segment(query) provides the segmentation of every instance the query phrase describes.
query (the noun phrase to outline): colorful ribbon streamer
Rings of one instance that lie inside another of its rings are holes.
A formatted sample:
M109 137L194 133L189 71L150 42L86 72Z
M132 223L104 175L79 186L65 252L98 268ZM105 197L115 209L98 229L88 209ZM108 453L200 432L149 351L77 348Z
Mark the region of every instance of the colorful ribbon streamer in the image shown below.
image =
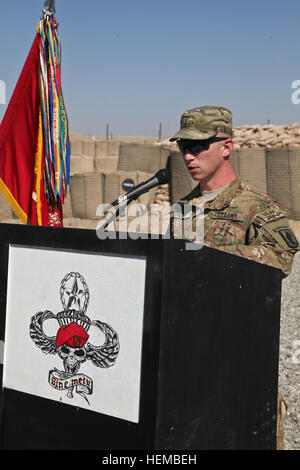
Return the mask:
M42 120L44 157L43 174L37 175L37 180L42 177L44 178L44 189L51 215L51 225L53 225L53 211L62 217L61 208L64 202L67 190L67 187L70 183L70 145L68 127L68 120L65 108L61 85L61 46L58 36L56 19L53 17L50 19L41 19L37 29L39 37L40 73L41 116ZM36 171L41 170L42 166L37 164ZM40 203L37 199L37 209Z

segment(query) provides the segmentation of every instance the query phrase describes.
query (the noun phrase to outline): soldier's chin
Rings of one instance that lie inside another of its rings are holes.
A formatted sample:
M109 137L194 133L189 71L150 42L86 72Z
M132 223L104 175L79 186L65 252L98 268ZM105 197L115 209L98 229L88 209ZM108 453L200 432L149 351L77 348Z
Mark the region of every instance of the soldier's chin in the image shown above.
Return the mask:
M190 172L190 174L193 180L196 181L200 181L204 179L204 178L200 176L202 175L197 172Z

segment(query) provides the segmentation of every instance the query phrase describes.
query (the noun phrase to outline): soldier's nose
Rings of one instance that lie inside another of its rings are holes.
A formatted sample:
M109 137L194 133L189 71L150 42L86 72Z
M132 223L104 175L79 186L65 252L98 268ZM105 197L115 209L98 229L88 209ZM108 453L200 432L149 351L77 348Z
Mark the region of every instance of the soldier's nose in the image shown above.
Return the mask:
M186 163L187 163L193 160L194 157L187 149L183 155L183 158Z

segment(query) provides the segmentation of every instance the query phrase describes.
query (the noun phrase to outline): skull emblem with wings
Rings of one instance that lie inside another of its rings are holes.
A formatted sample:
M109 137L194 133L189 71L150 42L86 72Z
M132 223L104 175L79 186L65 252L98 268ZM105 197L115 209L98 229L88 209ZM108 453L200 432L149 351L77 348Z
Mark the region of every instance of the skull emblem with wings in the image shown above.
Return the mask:
M89 301L89 289L84 279L79 273L71 272L65 276L61 283L60 290L61 300L64 310L56 314L48 310L38 312L31 318L30 327L30 337L36 345L45 354L58 355L63 361L64 371L54 370L49 371L49 382L52 387L60 390L65 389L68 397L73 398L74 389L87 400L86 395L92 393L92 380L86 375L78 374L81 365L89 359L95 367L108 368L114 365L120 349L118 335L111 326L98 320L91 320L86 314ZM105 337L104 343L100 345L93 345L89 340L89 330L91 326L99 330ZM44 330L45 321L54 320L58 322L58 330L55 336L48 336Z

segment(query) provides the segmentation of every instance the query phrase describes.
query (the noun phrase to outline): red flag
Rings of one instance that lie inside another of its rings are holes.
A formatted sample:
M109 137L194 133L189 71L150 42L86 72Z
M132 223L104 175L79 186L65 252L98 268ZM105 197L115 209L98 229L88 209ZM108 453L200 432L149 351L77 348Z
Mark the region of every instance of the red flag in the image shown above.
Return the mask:
M0 129L0 189L16 214L24 224L37 223L35 196L33 192L35 181L35 158L38 142L40 102L39 79L39 39L37 34L32 46L1 124ZM47 225L46 221L48 216L46 203L42 216L43 221L42 225Z
M49 19L47 14L39 23L36 36L7 109L0 127L0 189L12 208L23 223L35 225L62 226L63 215L62 208L70 180L70 146L68 130L68 121L61 88L60 63L61 51L57 30L58 24L54 16Z

